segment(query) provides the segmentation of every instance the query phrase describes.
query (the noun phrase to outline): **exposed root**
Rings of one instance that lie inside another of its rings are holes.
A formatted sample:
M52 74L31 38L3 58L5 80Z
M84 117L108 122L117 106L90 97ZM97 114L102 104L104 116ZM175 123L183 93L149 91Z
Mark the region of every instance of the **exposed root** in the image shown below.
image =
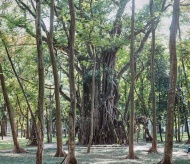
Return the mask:
M136 155L132 156L132 157L128 155L125 159L139 159Z
M12 153L17 153L15 154L23 153L27 153L27 152L24 148L20 147L14 147L14 150L13 148Z
M151 147L147 152L150 153L157 153L159 152Z
M160 164L173 164L173 162L169 160L165 160L163 159L159 162L157 163Z
M75 156L71 154L68 154L64 162L64 164L77 164L77 161Z
M57 151L55 155L53 156L56 157L66 157L67 155L65 151L61 150L62 151Z
M158 164L163 164L163 160L162 159L159 163L158 161Z

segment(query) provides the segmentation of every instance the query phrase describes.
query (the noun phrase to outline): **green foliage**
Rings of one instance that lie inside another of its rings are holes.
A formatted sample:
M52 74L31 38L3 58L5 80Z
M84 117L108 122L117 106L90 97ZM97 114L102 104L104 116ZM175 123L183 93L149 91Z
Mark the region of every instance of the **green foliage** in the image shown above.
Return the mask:
M129 66L124 72L121 79L114 79L117 75L125 66L130 64L130 46L131 24L131 16L130 11L125 11L121 19L122 24L120 28L122 34L116 35L112 34L114 22L116 18L116 13L119 1L105 0L96 0L92 1L81 1L75 1L76 17L75 63L77 67L76 76L77 88L82 100L84 82L91 86L92 70L93 64L91 47L94 47L97 58L97 68L95 77L101 89L103 73L107 73L107 82L115 81L119 88L120 99L117 107L121 113L124 113L129 94L130 84L130 71ZM0 15L1 24L0 35L0 39L5 39L17 72L22 82L25 91L34 112L37 106L38 81L37 66L37 57L35 37L35 18L25 9L19 7L19 5L12 6L11 3L3 3L0 8L3 14ZM68 45L68 38L70 22L70 17L68 7L68 1L64 0L58 0L56 3L56 12L54 26L54 43L59 72L60 72L60 83L65 94L69 97L69 89L68 58L69 54ZM167 51L168 47L163 42L167 38L156 37L155 62L155 88L157 104L157 114L159 123L165 119L167 104L167 98L169 83L169 56ZM150 99L150 50L151 44L149 39L145 44L142 51L137 56L136 63L136 74L138 75L135 85L135 99L136 115L145 115L151 118ZM0 40L0 62L2 62L9 97L17 120L21 117L19 111L17 96L20 101L20 106L26 115L27 106L20 88L8 61L4 47ZM45 91L45 102L47 107L51 105L52 117L55 121L55 111L54 95L51 103L48 95L53 95L53 89L49 89L50 84L53 88L53 80L52 71L48 47L46 41L46 35L49 29L49 10L50 0L42 2L42 6L43 32L43 37L44 41L43 48L44 57L46 86ZM187 75L187 80L183 72L179 80L182 84L183 94L183 114L187 113L187 103L190 99L190 87L186 89L185 84L190 82L190 60L189 56L190 50L189 34L187 33L187 39L182 38L178 47L178 65L182 70L182 58L185 65L185 71ZM135 51L136 53L147 31L150 27L150 22L151 18L148 4L141 9L143 10L136 11L135 22L135 33L140 32L135 37ZM69 102L61 96L62 120L68 123ZM102 59L106 53L110 53L116 51L116 59L114 68L109 67L108 63L104 63ZM155 0L155 17L160 16L162 4L159 0ZM189 17L187 13L181 13L183 25L188 25L187 21ZM35 15L33 8L30 2L26 2L28 6ZM76 114L80 115L79 109ZM49 115L50 110L45 114ZM0 100L3 101L1 94Z

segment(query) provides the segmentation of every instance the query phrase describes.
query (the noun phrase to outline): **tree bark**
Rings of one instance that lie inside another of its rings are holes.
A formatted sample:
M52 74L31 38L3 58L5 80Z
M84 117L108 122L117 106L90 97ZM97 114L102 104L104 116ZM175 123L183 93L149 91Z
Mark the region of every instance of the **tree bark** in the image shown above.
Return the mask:
M70 22L69 38L68 42L69 50L69 72L70 78L69 76L70 88L70 97L71 101L70 102L69 121L69 139L68 144L69 148L65 163L68 164L77 164L77 161L75 155L75 128L76 104L76 92L75 83L74 64L74 58L75 52L74 48L75 36L75 13L74 2L73 0L69 0L69 8L71 21Z
M59 80L58 71L55 54L54 51L53 39L54 21L54 4L55 4L54 0L51 0L50 24L50 31L48 35L47 33L48 39L48 45L50 53L51 61L53 72L55 87L55 93L56 111L56 128L57 146L57 150L55 156L56 157L62 157L66 156L66 154L63 150L62 137L62 129L61 112L60 104L59 89L59 85L60 87Z
M6 88L5 82L5 78L4 77L2 67L0 62L0 78L2 90L4 98L4 100L6 104L8 112L11 128L13 140L14 146L13 153L26 153L26 152L23 148L19 146L19 142L18 141L16 129L15 124L13 112L11 106L8 95Z
M99 126L95 128L96 136L97 140L99 144L108 144L117 143L118 141L118 134L114 132L118 131L114 127L112 128L113 123L118 117L118 113L116 108L119 98L118 88L117 84L115 80L115 74L116 76L115 70L116 58L119 47L117 46L112 46L112 48L103 50L102 52L103 74L102 76L101 93L99 93L99 99L98 97L99 102L98 111L97 109L98 114L95 114L99 116L97 121L99 124ZM115 38L119 37L122 31L122 23L121 18L124 11L126 4L130 1L128 0L121 0L117 11L115 20L113 24L112 30L110 32L110 37L114 39Z
M46 117L46 123L47 137L47 143L52 143L52 135L51 126L52 128L51 124L52 120L51 121L52 114L50 113L52 113L51 109L51 105L49 105L49 110L50 110L48 113L48 107L46 107L46 114L47 112ZM51 97L50 99L50 104L51 102Z
M181 125L180 121L181 123L180 110L180 105L181 107L180 102L180 89L178 84L177 97L177 101L178 99L177 104L177 120L178 118L177 123L177 141L180 142L181 142L181 137L180 136L181 134L180 129Z
M7 136L7 116L5 112L6 112L6 104L2 104L2 118L0 123L1 129L1 133L2 139L3 141L3 136Z
M44 104L44 67L42 43L42 39L41 24L41 0L37 0L36 3L36 18L35 22L36 26L36 39L37 49L38 67L38 76L39 80L38 89L38 105L37 114L38 120L36 130L37 128L37 138L38 144L36 156L36 164L42 164L43 162L43 154L44 148L43 150L44 144L44 108L43 110Z
M173 143L174 127L174 116L175 98L176 85L177 73L177 64L176 45L176 40L177 30L179 23L179 12L180 0L174 0L173 11L172 22L170 28L170 39L169 43L170 57L170 78L169 82L170 86L169 85L168 102L167 108L166 127L166 135L165 140L164 155L163 160L159 163L167 164L171 164L172 162Z
M26 139L29 139L30 135L29 124L29 111L27 107L27 111L26 122Z
M186 115L185 116L185 124L187 132L188 139L186 143L190 143L190 135L188 123L188 119Z
M157 130L156 126L157 128L156 111L156 106L155 89L155 73L154 69L155 61L154 63L155 57L155 33L154 16L154 0L150 0L150 13L151 17L152 33L152 37L151 54L151 63L150 67L151 77L151 98L153 118L153 137L152 146L149 151L150 152L157 152Z
M132 8L131 25L131 47L130 60L131 76L131 85L130 102L130 118L129 135L129 154L127 158L129 159L133 159L138 158L135 156L134 149L134 113L135 109L134 98L134 94L135 74L135 70L134 53L134 27L135 11L135 0L132 0Z
M92 80L92 85L91 89L92 87L91 96L92 94L91 99L91 111L90 126L90 134L88 146L87 153L90 153L90 148L92 144L93 138L94 127L93 122L94 122L93 117L94 117L93 112L94 114L94 109L95 105L94 107L95 101L95 78L96 62L96 58L95 47L92 46L93 60L94 67L93 65Z

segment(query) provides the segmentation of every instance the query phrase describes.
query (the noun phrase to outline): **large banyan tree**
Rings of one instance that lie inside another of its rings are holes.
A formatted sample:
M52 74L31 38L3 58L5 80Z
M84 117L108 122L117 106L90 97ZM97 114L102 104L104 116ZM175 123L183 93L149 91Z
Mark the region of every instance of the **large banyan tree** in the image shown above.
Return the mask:
M80 119L79 142L82 144L88 144L90 133L90 109L92 82L92 70L93 66L92 59L93 53L96 53L96 71L95 94L94 125L94 135L93 140L94 144L109 144L113 143L124 142L127 138L124 126L126 122L122 121L118 121L119 116L121 116L121 113L117 106L120 96L118 89L119 79L129 67L129 61L127 61L123 67L116 71L116 64L118 51L129 46L130 34L130 13L126 10L130 10L129 4L129 0L122 0L118 1L100 1L93 3L92 1L88 3L80 0L78 9L79 13L78 17L81 21L77 33L82 41L78 45L79 51L80 51L77 57L79 64L76 66L82 77L82 95L80 113ZM142 50L151 32L151 23L150 17L145 10L139 14L137 19L141 22L141 27L136 27L134 32L136 39L141 35L141 40L135 51L135 57L137 58ZM161 4L157 5L159 12L163 12L167 7L164 0ZM160 15L154 18L156 28L160 18ZM122 116L123 119L126 116Z

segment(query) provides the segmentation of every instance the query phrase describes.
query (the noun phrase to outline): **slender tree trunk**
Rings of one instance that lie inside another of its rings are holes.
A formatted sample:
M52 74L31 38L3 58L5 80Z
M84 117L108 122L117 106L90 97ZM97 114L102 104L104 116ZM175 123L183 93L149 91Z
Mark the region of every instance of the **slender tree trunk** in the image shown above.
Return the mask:
M190 135L188 121L186 114L185 117L185 123L187 131L188 138L187 143L190 143Z
M26 151L22 148L19 146L17 135L15 124L13 112L11 106L8 95L6 88L5 81L2 68L1 63L0 64L0 78L2 90L4 98L4 100L6 104L8 112L10 122L12 133L13 140L14 146L13 153L26 153Z
M159 130L160 138L161 142L163 142L162 135L161 123L159 123Z
M180 130L181 125L180 124L181 120L180 115L180 89L178 85L178 93L177 91L178 96L177 109L177 120L178 118L177 123L177 128L178 126L177 135L177 141L180 142L181 142L181 140L180 133L181 135Z
M21 108L20 101L18 97L18 95L16 95L16 100L17 98L16 102L17 100L17 104L19 108L20 113L19 117L19 121L21 128L21 138L24 137L25 137L25 132L26 134L24 123L24 119L25 119L27 115L24 114Z
M177 143L177 117L175 111L174 113L174 130L175 128L174 135Z
M52 104L53 103L52 100L51 86L53 85L50 85L50 93L49 97L50 95L49 100L49 106L46 108L49 108L49 111L46 112L49 113L47 117L47 143L52 143L52 106L53 108Z
M6 104L3 104L3 105L2 109L3 107L2 113L1 126L1 132L2 138L3 140L3 136L7 136L7 116L5 115L6 109Z
M8 135L6 134L7 128L7 117L4 113L4 109L3 111L3 115L1 121L1 133L2 139L3 141L3 136L4 136ZM5 110L5 107L4 108Z
M38 89L38 104L37 115L38 119L37 126L37 138L38 144L36 156L36 164L42 164L43 162L43 150L44 144L44 108L43 110L44 104L44 67L42 43L42 39L41 24L41 0L37 0L36 3L36 37L37 49L38 67L38 76L39 80Z
M157 152L157 131L156 126L157 128L156 111L156 106L155 89L155 73L154 69L155 61L154 63L155 57L155 34L154 17L154 0L150 0L150 13L151 17L152 33L152 37L151 54L151 63L150 67L151 77L151 95L152 105L153 121L153 137L152 146L150 150L148 151L151 152Z
M47 143L52 143L52 139L51 128L51 111L48 112L48 107L46 107L46 114L47 112L46 119L46 123L47 137Z
M50 31L48 37L48 45L50 53L51 61L53 72L55 87L55 93L56 111L56 128L57 146L57 151L55 155L55 157L61 157L66 156L66 154L63 150L62 137L62 129L61 112L60 102L59 91L59 78L58 71L55 54L54 52L53 39L54 15L54 0L51 0L51 5L50 22Z
M26 125L27 123L26 128L26 139L29 139L30 135L29 130L29 111L27 107L27 114L26 118L27 116L26 121Z
M90 122L91 120L90 129L90 134L88 146L87 153L90 153L90 148L92 144L93 139L94 125L93 127L94 123L93 125L94 119L93 121L94 114L93 116L94 111L95 97L95 78L96 62L96 58L95 47L92 47L93 58L93 62L94 66L93 65L92 80L92 85L91 100L91 117Z
M132 9L131 26L131 50L130 59L131 75L131 85L130 102L131 107L130 116L130 121L129 138L129 154L127 158L129 159L133 159L138 158L135 156L134 149L134 112L135 108L134 99L134 91L135 87L134 89L135 79L135 71L134 54L134 26L135 10L135 0L132 0Z
M182 71L184 75L185 81L185 86L187 90L188 93L187 94L189 99L190 95L189 88L188 79L185 68L184 60L185 59L181 58L182 66ZM188 123L187 124L187 129L188 137L188 141L186 142L190 142L190 137ZM190 112L190 104L189 100L187 105L188 111L189 114ZM186 120L187 122L187 117ZM186 118L186 115L185 116Z
M3 117L0 124L1 128L1 137L3 141L3 135L4 131L3 126L3 120L4 122Z
M161 142L163 142L162 135L162 127L161 123L162 119L160 115L159 118L159 130ZM160 92L160 79L159 81L159 97L158 95L159 99L159 110L160 108L160 95L161 97Z
M177 30L179 23L179 12L180 0L174 0L173 11L172 22L170 28L170 44L169 48L170 52L170 79L169 84L170 82L168 97L167 117L166 120L166 132L164 152L164 157L162 161L159 163L167 164L171 164L172 162L173 143L173 139L174 129L173 131L174 125L174 115L175 97L176 86L177 72L177 64L176 45L176 40Z
M125 103L124 117L124 121L127 122L128 120L129 107L130 99L131 92L132 88L131 90L131 84L130 87L128 97Z
M69 0L69 8L71 21L70 22L69 41L68 39L69 51L69 72L70 78L69 76L70 88L70 97L71 101L70 102L69 121L69 136L68 147L69 145L68 155L65 162L67 164L77 164L77 161L75 155L75 116L76 110L75 112L76 106L76 93L75 84L74 65L74 57L75 53L74 51L75 33L75 13L74 2L73 0Z

